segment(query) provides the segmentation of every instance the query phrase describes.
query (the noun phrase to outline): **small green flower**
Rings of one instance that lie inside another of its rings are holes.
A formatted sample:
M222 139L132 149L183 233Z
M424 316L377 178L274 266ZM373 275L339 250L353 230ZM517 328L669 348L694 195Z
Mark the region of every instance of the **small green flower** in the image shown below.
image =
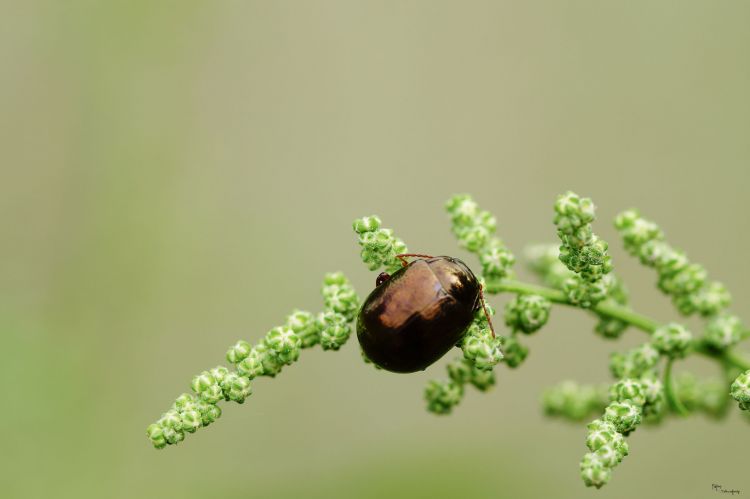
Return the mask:
M704 338L707 343L717 349L723 350L732 346L739 342L741 338L743 328L739 318L734 315L721 315L713 318L708 324L706 328L706 332Z
M497 336L500 340L500 345L503 355L504 355L503 360L509 367L514 368L520 366L528 355L528 348L512 337Z
M358 311L359 303L359 299L355 291L346 278L341 272L326 274L322 289L325 306L327 310L341 314L349 321L353 320Z
M646 402L646 397L644 387L638 380L626 378L618 381L612 385L609 392L610 400L614 402L621 402L628 401L638 406L643 406Z
M517 296L506 305L505 312L505 322L511 329L525 333L530 334L540 329L548 321L551 305L550 301L542 296L529 294L525 294Z
M475 367L471 371L469 382L471 384L477 389L483 392L488 390L495 385L495 375L493 371L489 370L482 370Z
M465 358L456 358L447 365L447 369L450 379L454 382L462 385L468 383L472 376L473 364Z
M274 327L266 336L264 342L268 348L278 355L283 354L288 354L301 348L301 340L290 327Z
M646 404L652 404L657 402L664 396L664 388L662 383L659 379L652 375L644 375L638 380L641 387Z
M683 357L691 343L692 337L691 333L682 325L675 323L669 323L657 329L652 336L652 342L654 347L663 354L672 357Z
M210 404L204 401L200 400L196 404L197 409L201 415L202 425L207 426L214 422L221 416L222 412L218 406L214 404Z
M240 340L233 346L227 351L226 358L230 363L235 364L241 361L249 355L251 349L251 345L247 342L243 340Z
M716 315L728 307L731 303L731 295L725 285L720 282L714 281L697 291L692 297L693 307L701 315L705 317Z
M748 410L750 402L750 369L737 377L730 386L730 394L740 405L741 409Z
M184 432L180 429L176 429L171 427L162 427L163 436L167 443L173 445L178 443L184 440L185 436Z
M596 452L601 448L607 446L614 450L618 463L629 453L628 445L623 436L617 432L615 427L609 422L600 419L596 419L587 425L589 432L585 443L591 452Z
M645 343L625 353L613 353L610 358L610 368L615 378L637 378L655 367L660 357L659 352L655 349L651 343Z
M617 319L605 317L600 317L600 320L595 327L595 332L604 338L613 339L618 339L628 327L628 323Z
M605 410L603 419L613 424L618 432L625 434L635 429L641 422L641 410L637 405L628 401L621 402L612 402Z
M275 377L283 368L284 364L277 356L275 352L268 347L265 342L261 342L254 347L253 349L260 358L262 369L262 375L271 377Z
M236 367L239 374L251 380L264 374L263 361L263 355L256 346L251 351L248 357L239 362Z
M590 453L585 455L580 464L581 477L587 487L593 486L598 489L608 482L611 477L611 471L596 453Z
M609 468L616 466L621 460L617 451L612 445L607 444L600 447L595 453L600 460L604 466L611 467Z
M241 376L233 372L228 374L227 374L221 384L225 399L234 401L238 403L243 403L245 400L252 392L250 381L246 378Z
M484 370L490 370L503 359L503 354L501 350L501 342L500 338L492 338L491 335L484 335L480 336L474 335L467 335L462 346L465 358L471 361L477 369Z
M305 311L295 310L288 316L286 325L301 339L301 348L309 348L315 345L319 342L319 333L316 326L315 317L312 313Z
M425 390L425 398L427 402L427 407L429 411L438 414L447 414L451 412L453 407L460 403L463 393L463 386L452 381L440 382L442 381L430 380Z
M164 435L164 431L162 427L157 423L153 423L147 427L147 435L156 449L161 449L165 447L168 443Z
M349 338L351 331L348 321L343 315L333 312L326 312L318 315L316 321L320 336L320 344L324 350L337 350L343 346Z
M200 412L197 410L185 410L180 412L181 425L181 429L186 432L193 433L202 426L202 421Z

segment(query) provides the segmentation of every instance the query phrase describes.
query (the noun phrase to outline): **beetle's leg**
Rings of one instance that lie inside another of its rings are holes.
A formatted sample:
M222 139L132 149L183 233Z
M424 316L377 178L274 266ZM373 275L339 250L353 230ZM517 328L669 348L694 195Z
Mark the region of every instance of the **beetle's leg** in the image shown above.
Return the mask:
M480 284L480 299L482 307L490 328L493 338L496 337L493 325L489 314L486 307L484 296L484 286Z
M430 255L420 254L410 253L407 253L403 254L398 254L394 256L401 261L403 267L406 267L408 264L407 260L406 262L406 257L413 257L428 258L432 258L434 257Z

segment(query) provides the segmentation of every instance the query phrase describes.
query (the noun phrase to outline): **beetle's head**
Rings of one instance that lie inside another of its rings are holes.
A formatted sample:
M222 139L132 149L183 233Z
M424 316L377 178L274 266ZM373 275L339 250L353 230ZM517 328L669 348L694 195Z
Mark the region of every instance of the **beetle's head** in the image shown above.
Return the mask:
M386 272L382 272L377 276L376 281L376 287L389 280L391 276Z

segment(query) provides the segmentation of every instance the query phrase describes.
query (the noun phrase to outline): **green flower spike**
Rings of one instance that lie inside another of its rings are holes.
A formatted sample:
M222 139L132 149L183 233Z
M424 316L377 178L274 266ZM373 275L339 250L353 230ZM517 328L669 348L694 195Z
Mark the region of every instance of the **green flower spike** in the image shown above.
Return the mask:
M615 225L622 237L626 250L633 255L638 257L644 265L654 268L658 275L658 287L666 294L672 297L673 303L680 313L687 315L698 313L705 317L714 316L730 305L731 297L725 286L719 282L707 282L707 273L702 266L690 262L683 252L673 249L664 239L664 235L657 225L650 221L643 219L636 210L627 210L616 217Z
M653 345L659 352L670 357L683 357L691 343L692 339L691 333L682 325L675 323L669 323L657 329L653 334L652 339Z
M481 210L475 201L469 195L463 194L454 196L448 200L445 207L451 219L453 232L462 247L478 255L482 268L482 275L485 280L485 288L488 293L495 293L500 282L504 278L510 276L512 267L516 259L503 243L501 239L494 235L496 230L496 220L489 212Z
M554 222L557 227L558 235L562 243L559 250L559 259L574 274L563 282L563 290L573 304L589 309L605 299L614 286L614 281L604 278L612 269L611 257L607 254L608 244L592 233L591 223L595 218L595 208L590 198L582 198L570 191L558 197L555 207L555 215Z
M393 232L389 229L380 229L381 221L376 215L355 220L353 224L354 231L359 235L359 243L362 248L360 255L363 261L370 270L375 270L385 266L387 271L392 272L398 270L402 265L395 255L409 252L403 241L393 236Z

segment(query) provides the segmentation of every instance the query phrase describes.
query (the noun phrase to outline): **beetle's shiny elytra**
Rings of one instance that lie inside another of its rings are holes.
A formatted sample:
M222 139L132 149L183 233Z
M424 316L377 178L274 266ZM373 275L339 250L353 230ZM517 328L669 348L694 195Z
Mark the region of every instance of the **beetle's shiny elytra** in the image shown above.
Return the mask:
M357 319L357 336L365 355L377 365L391 372L407 373L423 370L439 359L461 340L474 317L474 313L480 306L481 286L471 270L459 259L446 256L439 256L415 260L385 279L379 275L377 286L364 302Z

